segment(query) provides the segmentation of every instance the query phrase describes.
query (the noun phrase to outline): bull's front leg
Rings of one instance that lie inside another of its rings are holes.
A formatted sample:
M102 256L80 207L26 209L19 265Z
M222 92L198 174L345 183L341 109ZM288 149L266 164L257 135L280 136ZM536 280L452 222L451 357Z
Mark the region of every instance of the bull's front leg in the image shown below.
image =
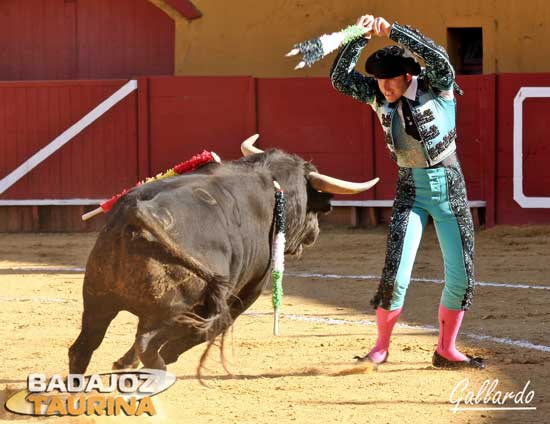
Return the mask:
M82 326L81 331L78 337L69 349L69 372L73 374L81 374L85 373L93 353L100 345L105 335L107 328L118 312L114 307L102 305L85 300L84 305L84 311L82 317Z

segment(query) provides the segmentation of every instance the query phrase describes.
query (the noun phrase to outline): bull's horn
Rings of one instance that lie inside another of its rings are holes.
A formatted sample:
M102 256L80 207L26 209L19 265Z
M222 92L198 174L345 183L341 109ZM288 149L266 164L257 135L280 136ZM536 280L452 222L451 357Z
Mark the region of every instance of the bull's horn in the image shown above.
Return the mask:
M244 141L241 145L241 150L244 156L249 156L253 154L262 153L264 152L253 145L258 138L260 134L255 134Z
M309 181L313 188L322 192L336 194L356 194L367 190L373 187L379 180L378 178L362 183L357 183L341 180L315 172L309 172Z

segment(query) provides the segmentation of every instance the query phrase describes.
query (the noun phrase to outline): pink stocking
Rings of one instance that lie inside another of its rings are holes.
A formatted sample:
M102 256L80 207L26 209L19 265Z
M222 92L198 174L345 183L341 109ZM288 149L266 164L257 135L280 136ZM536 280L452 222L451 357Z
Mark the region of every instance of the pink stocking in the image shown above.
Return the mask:
M464 314L464 311L460 310L451 310L440 304L438 312L440 328L437 350L438 353L445 358L451 361L463 361L468 360L466 356L457 350L455 344L457 335L461 325Z
M379 307L376 310L376 314L378 334L377 341L375 345L368 355L370 360L375 363L381 363L386 359L390 342L390 340L393 328L402 310L402 308L390 311Z

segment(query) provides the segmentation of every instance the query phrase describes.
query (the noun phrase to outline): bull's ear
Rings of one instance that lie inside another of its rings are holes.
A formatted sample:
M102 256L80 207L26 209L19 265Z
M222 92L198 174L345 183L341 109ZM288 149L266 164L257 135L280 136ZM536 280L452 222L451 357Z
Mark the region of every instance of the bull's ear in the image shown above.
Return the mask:
M330 201L333 195L329 193L320 192L316 190L309 184L307 186L307 198L308 196L307 205L307 210L311 212L324 212L322 213L331 212L332 208Z

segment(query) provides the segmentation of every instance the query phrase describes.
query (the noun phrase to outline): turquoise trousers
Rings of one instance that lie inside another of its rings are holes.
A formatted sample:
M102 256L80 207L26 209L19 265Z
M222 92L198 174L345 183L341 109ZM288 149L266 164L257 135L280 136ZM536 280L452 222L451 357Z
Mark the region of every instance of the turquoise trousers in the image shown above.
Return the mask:
M407 289L409 285L413 266L423 231L428 219L428 215L432 217L443 256L444 262L445 283L440 303L449 309L458 310L466 310L471 306L474 284L474 228L468 203L464 179L459 163L457 162L451 165L434 168L400 168L396 194L388 236L385 264L378 290L371 302L375 308L379 306L385 309L394 310L403 306Z

